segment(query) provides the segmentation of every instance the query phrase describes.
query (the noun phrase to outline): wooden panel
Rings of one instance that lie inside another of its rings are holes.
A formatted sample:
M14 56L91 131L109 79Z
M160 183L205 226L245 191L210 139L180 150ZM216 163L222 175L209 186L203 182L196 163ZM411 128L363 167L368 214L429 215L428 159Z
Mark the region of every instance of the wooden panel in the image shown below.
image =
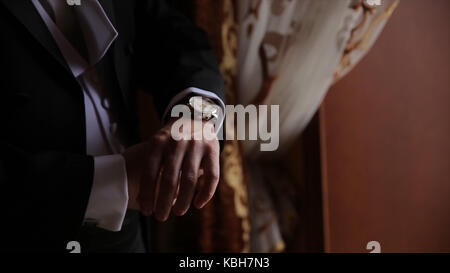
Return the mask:
M365 252L366 243L373 240L380 241L383 252L450 252L450 15L450 0L407 0L402 2L373 50L354 71L331 90L321 110L322 146L325 229L326 251L331 252Z

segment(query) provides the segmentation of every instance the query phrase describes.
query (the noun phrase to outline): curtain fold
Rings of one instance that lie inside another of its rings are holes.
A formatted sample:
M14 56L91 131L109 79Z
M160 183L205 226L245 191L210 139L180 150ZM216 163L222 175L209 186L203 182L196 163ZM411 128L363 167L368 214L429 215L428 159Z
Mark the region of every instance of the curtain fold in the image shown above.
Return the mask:
M238 103L246 105L279 105L280 113L280 147L278 151L269 153L259 151L262 141L244 141L243 145L251 178L248 185L249 190L250 212L252 222L251 239L251 251L258 252L283 251L285 242L293 239L292 225L302 224L297 214L297 190L295 180L287 174L281 160L299 137L318 109L331 85L351 70L367 53L376 40L397 5L399 1L388 0L382 1L380 6L372 6L368 1L358 0L245 0L237 2L239 30L238 67L237 87L238 93ZM267 122L267 117L261 116L250 121L249 129L254 123Z
M280 148L277 155L283 155L309 122L321 103L329 88L334 82L351 70L373 45L396 5L399 1L383 0L381 6L369 6L366 1L344 0L333 1L323 0L244 0L237 1L239 29L238 72L237 84L238 92L238 103L249 104L280 105ZM244 146L246 154L256 157L262 154L258 149L261 141L245 141ZM257 123L257 120L252 120L251 123Z

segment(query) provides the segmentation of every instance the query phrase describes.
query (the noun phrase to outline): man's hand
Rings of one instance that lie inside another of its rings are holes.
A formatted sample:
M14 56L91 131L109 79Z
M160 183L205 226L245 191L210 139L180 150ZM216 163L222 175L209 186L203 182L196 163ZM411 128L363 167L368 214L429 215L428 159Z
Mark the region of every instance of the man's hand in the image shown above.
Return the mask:
M141 210L143 214L148 215L155 214L156 220L166 221L173 206L174 214L180 216L186 214L193 200L196 208L201 209L210 201L216 190L219 181L220 169L219 163L220 147L212 124L198 120L193 121L190 130L183 126L180 130L180 134L191 140L176 140L171 136L172 125L177 120L172 120L165 126L146 143L136 145L126 150L123 154L126 162L127 174L129 182L129 208ZM204 173L201 184L199 182L200 172L201 168ZM194 135L202 135L201 140L195 140Z

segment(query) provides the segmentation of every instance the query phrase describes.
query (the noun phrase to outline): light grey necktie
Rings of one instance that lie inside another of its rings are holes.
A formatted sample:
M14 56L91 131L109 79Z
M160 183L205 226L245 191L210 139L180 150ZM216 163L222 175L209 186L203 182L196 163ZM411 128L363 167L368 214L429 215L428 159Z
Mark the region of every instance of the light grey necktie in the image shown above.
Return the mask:
M88 55L87 50L86 44L84 39L82 30L78 21L78 17L76 12L77 6L69 6L66 1L60 0L40 0L41 4L66 38L78 52L81 56L87 60Z

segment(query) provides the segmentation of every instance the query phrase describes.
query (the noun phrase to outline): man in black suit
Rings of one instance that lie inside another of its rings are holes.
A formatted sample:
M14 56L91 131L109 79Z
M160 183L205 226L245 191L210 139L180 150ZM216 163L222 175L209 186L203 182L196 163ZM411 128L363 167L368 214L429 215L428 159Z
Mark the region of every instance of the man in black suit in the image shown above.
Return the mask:
M0 173L2 220L0 230L0 251L65 251L68 241L79 241L82 251L145 252L140 215L152 215L164 222L172 209L176 215L184 215L192 203L200 209L211 199L217 186L219 174L219 142L215 139L175 141L170 135L171 125L177 120L168 116L174 104L191 103L192 98L202 97L209 103L223 109L224 87L213 52L204 33L168 7L164 0L81 0L78 7L77 1L49 0L0 0L0 122ZM152 92L158 111L164 119L164 126L150 141L140 141L137 134L136 93L137 88ZM216 129L206 119L193 121L214 133ZM200 169L204 169L205 183L198 184Z

